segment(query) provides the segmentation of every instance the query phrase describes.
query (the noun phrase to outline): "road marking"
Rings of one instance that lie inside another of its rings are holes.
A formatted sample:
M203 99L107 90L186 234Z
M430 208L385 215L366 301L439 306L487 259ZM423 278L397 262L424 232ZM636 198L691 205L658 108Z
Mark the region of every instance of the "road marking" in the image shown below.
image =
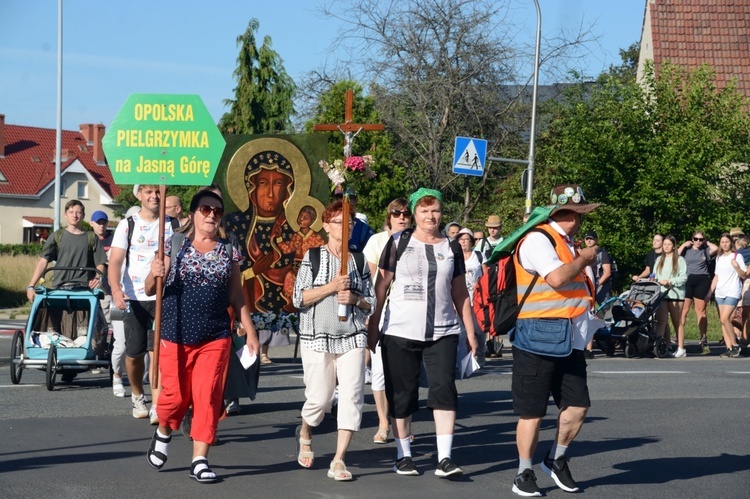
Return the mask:
M729 371L726 373L731 374L750 374L750 371Z
M29 387L33 387L37 388L43 385L41 384L21 384L17 385L0 385L0 388L14 388Z
M591 371L592 373L605 374L687 374L690 372L684 371Z

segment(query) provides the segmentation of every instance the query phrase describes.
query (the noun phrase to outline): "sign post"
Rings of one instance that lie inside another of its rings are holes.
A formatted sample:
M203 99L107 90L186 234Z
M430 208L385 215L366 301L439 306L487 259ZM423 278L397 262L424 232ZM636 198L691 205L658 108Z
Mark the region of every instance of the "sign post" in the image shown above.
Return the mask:
M160 185L158 258L163 261L166 185L209 185L214 177L226 143L199 95L165 94L130 94L101 142L116 184L133 184ZM156 300L154 330L154 378L150 381L155 387L159 387L159 352L163 278L156 278Z

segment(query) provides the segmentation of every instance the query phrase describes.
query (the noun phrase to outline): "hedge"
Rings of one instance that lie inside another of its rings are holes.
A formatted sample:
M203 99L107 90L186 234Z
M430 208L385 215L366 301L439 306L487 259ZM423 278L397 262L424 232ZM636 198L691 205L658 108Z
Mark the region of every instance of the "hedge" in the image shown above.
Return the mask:
M0 244L0 255L8 255L12 256L19 255L40 255L43 247L43 245L39 243L34 243L30 244Z

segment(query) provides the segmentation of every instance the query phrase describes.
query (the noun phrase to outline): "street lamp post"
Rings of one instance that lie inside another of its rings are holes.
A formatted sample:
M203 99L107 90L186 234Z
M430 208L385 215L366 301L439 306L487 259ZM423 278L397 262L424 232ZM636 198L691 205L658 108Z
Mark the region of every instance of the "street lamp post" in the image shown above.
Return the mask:
M541 12L538 0L534 0L537 14L537 24L535 50L532 96L531 126L530 135L528 160L497 157L488 157L487 161L503 162L508 163L523 164L527 165L522 182L525 186L526 193L525 210L525 214L530 214L531 210L533 193L533 184L535 161L536 116L538 85L538 75L540 55L541 31Z
M57 87L57 113L56 136L55 182L54 183L54 217L53 230L57 230L60 226L60 202L61 172L62 128L62 73L63 69L62 64L62 30L63 0L58 0L58 64Z
M538 73L540 61L541 22L541 12L538 0L534 0L537 14L537 25L535 51L534 68L532 98L531 129L528 160L528 171L526 191L526 196L525 213L530 215L532 202L535 161L536 116L538 81Z

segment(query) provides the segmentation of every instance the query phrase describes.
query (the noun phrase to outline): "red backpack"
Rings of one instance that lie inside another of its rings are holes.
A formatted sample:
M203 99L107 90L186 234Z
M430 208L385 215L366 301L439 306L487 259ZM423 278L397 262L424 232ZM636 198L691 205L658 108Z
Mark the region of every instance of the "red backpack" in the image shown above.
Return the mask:
M534 276L530 285L519 303L517 299L517 288L514 261L514 255L518 247L512 251L502 254L496 262L487 265L486 270L476 282L473 297L473 311L482 330L491 337L507 334L515 325L518 313L539 277L538 274ZM547 232L536 228L529 231L543 233L555 247L555 241Z

